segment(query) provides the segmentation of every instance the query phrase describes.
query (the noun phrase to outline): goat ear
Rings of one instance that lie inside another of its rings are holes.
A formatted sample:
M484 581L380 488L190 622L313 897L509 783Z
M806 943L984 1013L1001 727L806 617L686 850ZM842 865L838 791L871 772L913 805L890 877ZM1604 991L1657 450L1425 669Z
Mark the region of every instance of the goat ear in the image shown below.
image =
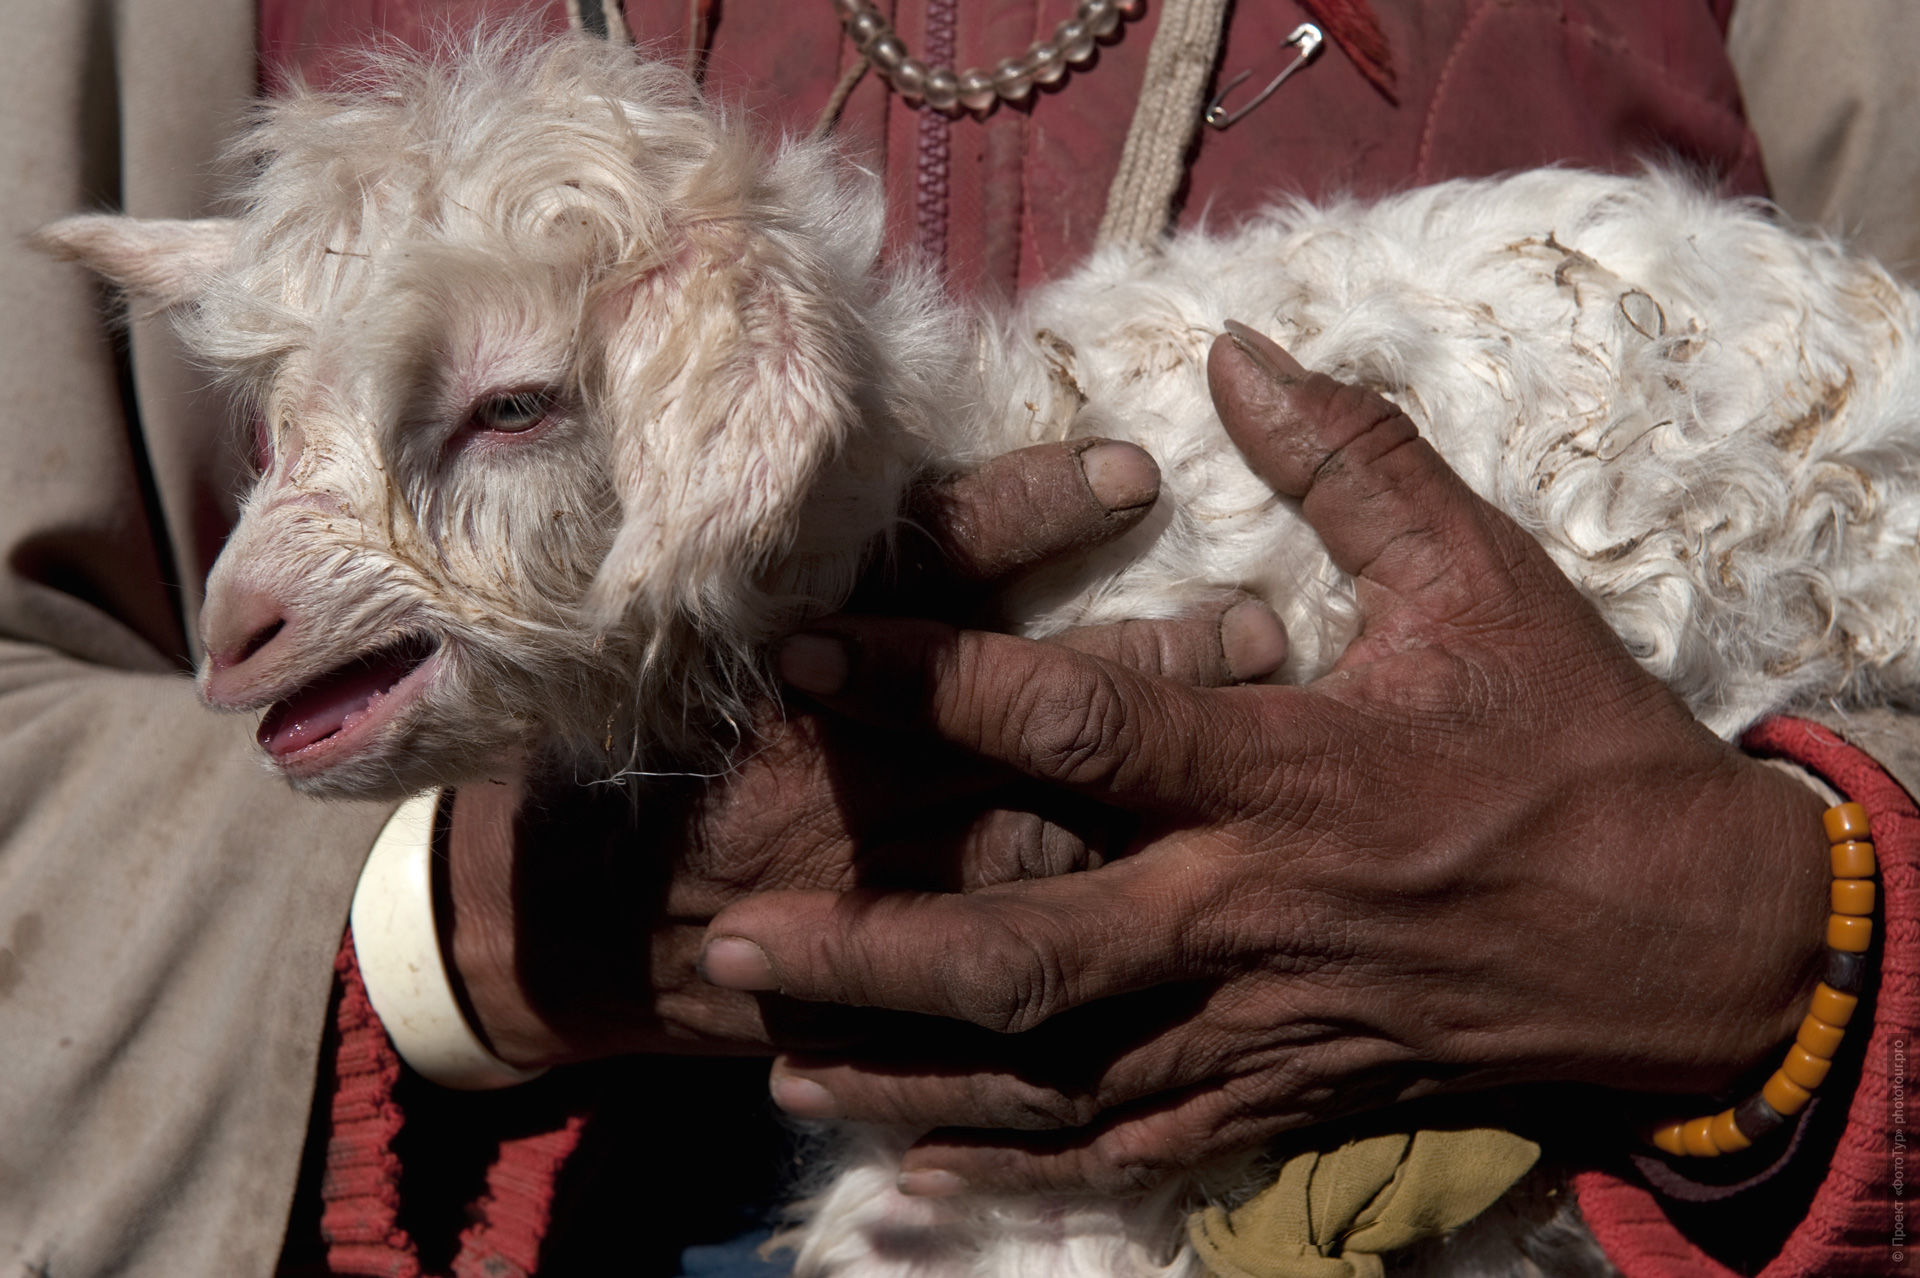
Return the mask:
M193 301L203 293L210 278L229 263L237 233L238 221L222 218L182 220L141 219L117 215L97 214L68 217L40 229L32 239L39 248L62 260L77 261L135 295L165 308Z
M612 424L611 461L622 512L620 528L594 582L589 601L597 621L608 625L637 608L656 623L675 611L750 630L765 617L752 613L762 575L793 548L804 505L827 461L840 449L857 420L854 383L857 336L844 308L835 304L839 286L763 241L735 234L690 248L677 261L616 289L600 304L601 401Z

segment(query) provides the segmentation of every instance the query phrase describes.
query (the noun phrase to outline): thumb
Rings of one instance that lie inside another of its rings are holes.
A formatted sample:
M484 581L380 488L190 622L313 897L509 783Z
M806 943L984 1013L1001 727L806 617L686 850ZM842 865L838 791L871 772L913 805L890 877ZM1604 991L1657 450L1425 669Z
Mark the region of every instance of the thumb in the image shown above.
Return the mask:
M1498 592L1535 551L1530 540L1506 517L1476 496L1424 439L1403 411L1373 392L1309 372L1271 340L1229 320L1227 335L1215 341L1209 357L1209 382L1222 422L1252 469L1282 494L1301 499L1303 515L1319 534L1335 564L1360 582L1370 621L1377 620L1379 589L1435 619L1454 620Z

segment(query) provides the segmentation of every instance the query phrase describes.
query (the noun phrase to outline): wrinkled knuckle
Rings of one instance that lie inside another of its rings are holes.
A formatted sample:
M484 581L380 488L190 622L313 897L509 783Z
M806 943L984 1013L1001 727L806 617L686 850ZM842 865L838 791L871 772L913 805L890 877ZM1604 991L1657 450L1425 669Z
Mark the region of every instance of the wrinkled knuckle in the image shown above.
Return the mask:
M1357 387L1338 384L1338 388L1327 400L1327 438L1336 441L1314 470L1316 481L1357 465L1372 466L1402 447L1419 439L1418 430L1402 410L1373 392Z
M1160 1184L1177 1166L1170 1150L1143 1124L1124 1123L1099 1136L1089 1148L1090 1178L1097 1187L1110 1192L1133 1193L1146 1191Z
M1126 724L1123 699L1111 674L1093 662L1084 663L1076 677L1035 691L1042 700L1023 724L1027 750L1035 772L1070 785L1096 785L1110 777L1121 760Z
M1139 621L1130 621L1123 624L1118 635L1116 661L1128 668L1144 674L1159 675L1165 672L1171 661L1171 646L1161 628L1151 623Z
M1095 1095L1085 1092L1077 1092L1066 1096L1069 1106L1063 1117L1065 1121L1063 1125L1075 1129L1089 1127L1103 1114L1103 1106Z
M997 925L979 940L973 962L974 976L956 998L962 1017L993 1032L1009 1035L1023 1033L1042 1024L1065 1005L1068 981L1065 965L1055 947L1004 925Z
M1032 1130L1080 1129L1089 1125L1099 1116L1100 1108L1093 1096L1082 1093L1068 1093L1045 1088L1027 1088L1014 1098L1013 1110L1006 1116L1011 1125Z
M1010 459L1000 458L978 471L942 483L924 491L913 504L914 515L945 567L962 581L988 581L1025 557L1025 540L1031 535L1022 516L1031 503L1030 478L1021 467L1006 464Z
M1358 384L1333 381L1327 400L1330 411L1355 427L1357 433L1362 433L1405 420L1405 415L1397 406L1374 391Z

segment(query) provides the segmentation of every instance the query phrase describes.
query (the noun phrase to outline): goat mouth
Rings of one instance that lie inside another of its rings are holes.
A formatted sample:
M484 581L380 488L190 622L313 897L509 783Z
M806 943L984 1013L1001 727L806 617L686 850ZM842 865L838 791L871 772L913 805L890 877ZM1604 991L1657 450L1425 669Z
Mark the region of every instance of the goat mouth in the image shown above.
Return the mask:
M293 771L306 772L325 766L337 755L351 751L353 744L417 699L430 678L429 664L439 651L439 642L425 635L412 635L346 662L271 705L263 717L255 738L276 764Z

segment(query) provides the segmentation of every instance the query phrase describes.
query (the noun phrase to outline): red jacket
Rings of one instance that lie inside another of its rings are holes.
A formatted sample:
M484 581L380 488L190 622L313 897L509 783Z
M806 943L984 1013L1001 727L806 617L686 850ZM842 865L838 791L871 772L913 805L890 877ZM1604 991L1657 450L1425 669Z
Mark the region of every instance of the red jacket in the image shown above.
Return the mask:
M1232 129L1199 131L1178 216L1182 224L1229 221L1284 194L1378 193L1433 181L1558 163L1630 172L1649 160L1697 166L1730 194L1765 193L1757 148L1722 44L1730 0L1278 0L1235 7L1216 69L1217 82L1244 68L1263 84L1293 56L1282 41L1301 20L1318 20L1331 38L1319 61ZM914 109L868 74L841 113L838 135L885 176L892 243L915 246L941 264L956 291L1011 295L1066 271L1084 256L1101 217L1159 14L1154 2L1091 62L1024 104L954 121ZM1669 1219L1681 1215L1696 1237L1738 1239L1758 1208L1796 1221L1767 1275L1888 1272L1894 1202L1887 1143L1891 1045L1920 1021L1920 811L1870 759L1810 725L1781 720L1758 733L1757 745L1805 764L1869 807L1884 865L1881 990L1862 1080L1843 1124L1834 1082L1826 1090L1831 1139L1808 1136L1798 1172L1748 1196L1686 1206L1650 1190L1626 1162L1579 1177L1580 1204L1610 1257L1632 1276L1730 1274ZM698 2L703 29L694 32L709 92L791 132L810 129L852 54L827 3ZM423 44L431 29L528 7L480 0L262 0L262 74L269 86L291 70L325 83L348 49L376 32ZM1072 0L881 0L909 49L929 60L974 67L1020 52L1072 12ZM398 1171L385 1144L398 1128L398 1110L359 1099L335 1113L349 1131L334 1152L365 1174L328 1209L374 1273L413 1246L393 1221ZM572 1135L507 1146L480 1214L509 1223L474 1237L520 1267L531 1265L545 1221L554 1159L572 1146ZM640 45L673 57L689 46L686 0L628 0L627 19ZM350 992L341 1010L361 1079L398 1070L373 1044L377 1033ZM530 1168L546 1168L545 1188L529 1197L514 1187ZM566 23L562 5L541 6L556 30Z

